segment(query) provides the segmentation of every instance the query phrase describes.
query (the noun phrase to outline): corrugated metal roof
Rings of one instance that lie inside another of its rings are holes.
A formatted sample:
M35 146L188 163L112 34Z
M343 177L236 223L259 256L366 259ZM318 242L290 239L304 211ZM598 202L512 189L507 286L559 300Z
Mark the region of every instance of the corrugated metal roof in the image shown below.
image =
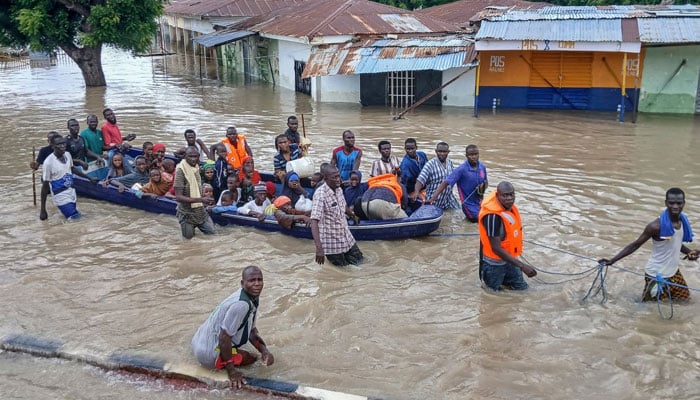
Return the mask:
M437 70L442 71L452 68L471 66L476 57L473 41L453 37L443 38L422 39L368 40L363 42L313 47L302 77L333 75L343 75L415 70Z
M360 34L398 34L410 32L437 33L458 33L462 30L453 24L398 8L385 5L367 0L309 0L302 4L273 11L263 18L256 18L232 26L233 29L244 29L256 31L266 34L310 39L321 36L355 35Z
M520 0L462 0L438 6L435 6L416 11L417 14L426 15L456 24L461 27L469 26L472 19L482 19L477 16L488 7L493 7L502 8L501 14L506 10L513 8L522 9L536 9L551 5L550 3L542 2L531 2Z
M535 9L514 9L492 10L492 14L484 17L493 21L521 21L544 20L617 19L634 18L652 18L658 16L677 16L700 15L700 7L693 5L674 6L670 5L612 5L608 6L552 6Z
M671 18L646 18L638 20L639 35L642 43L700 43L700 18L696 17L694 18L675 17Z
M174 0L164 6L164 14L177 14L198 17L249 17L263 15L282 8L303 3L305 0Z
M252 36L258 33L251 31L242 30L240 31L235 31L215 32L199 36L192 40L206 47L218 46L238 40L247 37Z
M483 21L481 26L476 36L476 40L485 39L508 40L545 40L599 42L622 42L621 19L602 20L557 20L539 21Z

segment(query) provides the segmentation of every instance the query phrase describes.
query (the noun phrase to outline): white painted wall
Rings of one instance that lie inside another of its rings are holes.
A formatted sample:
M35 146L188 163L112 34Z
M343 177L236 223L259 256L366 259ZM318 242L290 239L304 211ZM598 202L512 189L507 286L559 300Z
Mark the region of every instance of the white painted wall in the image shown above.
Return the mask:
M310 46L307 44L297 43L289 41L279 40L278 46L279 66L279 86L285 88L295 90L295 85L294 64L295 60L306 62L310 55ZM312 85L312 94L314 90Z
M360 75L331 75L312 78L312 96L313 100L318 102L339 103L360 103Z
M476 69L473 69L466 74L462 76L456 81L445 87L442 91L442 106L448 106L465 107L474 108ZM442 84L446 83L464 71L465 71L465 68L453 68L443 71L442 78Z

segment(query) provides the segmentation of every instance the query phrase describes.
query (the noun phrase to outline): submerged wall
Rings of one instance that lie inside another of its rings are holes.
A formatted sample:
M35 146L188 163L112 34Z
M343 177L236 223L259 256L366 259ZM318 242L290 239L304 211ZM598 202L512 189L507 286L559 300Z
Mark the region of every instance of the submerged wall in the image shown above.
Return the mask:
M641 88L639 110L640 112L659 113L678 113L691 114L696 112L700 72L700 45L687 46L651 47L646 48L646 56L644 62L644 82Z

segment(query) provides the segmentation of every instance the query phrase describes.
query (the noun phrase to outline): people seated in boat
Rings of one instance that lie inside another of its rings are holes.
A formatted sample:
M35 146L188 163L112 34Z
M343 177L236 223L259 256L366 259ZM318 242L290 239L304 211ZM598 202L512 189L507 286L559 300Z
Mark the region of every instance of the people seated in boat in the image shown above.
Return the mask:
M358 170L356 170L351 173L349 181L349 185L343 189L344 197L348 206L349 207L354 208L357 202L360 202L363 195L368 188L367 182L362 182L362 173Z
M103 155L105 151L109 149L104 143L101 130L97 128L98 126L98 117L94 114L88 115L86 120L88 127L78 134L84 139L87 148L96 154ZM97 159L94 159L88 156L87 162L90 163L97 161Z
M136 134L129 134L125 137L123 137L117 122L116 116L112 110L106 107L103 111L104 122L101 129L105 146L111 150L109 151L117 150L124 152L132 146L128 143L136 138Z
M109 166L108 172L106 178L118 178L132 173L133 172L131 167L128 163L124 161L124 154L117 152L113 152L108 162ZM105 181L105 187L108 182Z
M345 130L342 134L344 145L336 148L333 151L330 164L337 167L340 173L341 179L344 183L345 187L350 176L350 173L354 170L358 170L361 162L362 154L362 150L355 146L355 134L349 130Z
M214 191L214 198L216 199L220 196L220 191L216 189L218 185L215 180L215 166L214 162L208 160L200 166L202 182L202 184L206 184L211 185Z
M182 147L176 150L175 150L173 154L174 156L178 161L178 163L183 160L185 159L186 149L186 147Z
M142 144L142 148L144 159L145 157L147 164L150 166L154 164L155 158L154 149L154 145L151 141L147 141Z
M275 142L275 147L278 151L273 160L274 168L274 174L279 182L284 182L287 162L296 160L302 157L301 150L297 144L291 142L285 134L281 134L276 137Z
M400 176L401 172L399 159L394 155L391 154L391 144L388 140L383 140L378 143L378 149L380 153L380 158L373 161L370 176L371 177L387 174L392 174Z
M238 134L235 125L227 128L226 133L226 137L219 141L226 147L228 163L236 169L241 169L246 156L252 157L253 155L252 151L247 142L245 135Z
M283 135L286 136L290 145L292 144L301 145L301 137L298 131L299 123L297 116L292 115L287 118L287 129Z
M310 224L310 211L306 212L300 211L293 208L291 199L288 197L283 195L275 199L274 206L276 210L274 213L275 218L281 226L287 229L291 229L297 223Z
M368 220L379 220L407 218L407 214L404 210L408 200L408 197L405 190L399 183L396 175L390 173L372 177L368 181L368 188L362 196L361 201L361 211Z
M307 198L307 192L301 185L300 179L297 173L292 172L286 176L284 185L281 192L280 196L287 196L292 202L292 207L304 211L310 211L312 206L312 201Z
M149 168L144 157L139 155L135 160L135 170L128 174L120 177L107 179L105 184L116 186L119 190L119 192L123 192L125 189L130 188L137 183L141 185L144 185L149 182L150 178L149 172Z
M172 184L174 180L175 171L176 165L174 160L167 158L165 158L162 163L162 168L161 175L163 179L167 182Z
M267 198L266 185L264 184L258 184L254 186L255 196L254 200L248 202L241 207L238 208L238 213L242 215L254 216L260 221L265 219L264 209L271 203Z
M242 167L238 172L241 182L244 183L247 181L254 185L258 184L261 180L261 177L259 173L255 168L254 160L251 156L247 156L243 161Z
M154 159L151 165L150 166L159 168L159 169L163 170L162 165L163 160L165 159L166 147L163 143L157 143L153 145Z
M149 182L142 186L140 190L142 198L144 196L156 199L160 196L164 196L170 198L175 198L174 194L168 193L172 186L172 182L168 182L163 179L161 170L157 168L151 168L149 172L150 179Z
M237 174L232 174L227 177L226 184L226 188L220 195L216 205L222 205L222 196L225 194L230 192L234 200L233 204L238 205L241 195L240 182Z
M213 154L210 153L210 149L206 146L202 140L197 138L196 133L193 129L187 129L184 133L185 138L187 147L192 146L198 149L200 156L200 161L203 162L207 160L213 160Z
M238 209L236 202L236 192L227 190L222 193L218 204L211 209L212 212L217 214L225 212L237 213Z

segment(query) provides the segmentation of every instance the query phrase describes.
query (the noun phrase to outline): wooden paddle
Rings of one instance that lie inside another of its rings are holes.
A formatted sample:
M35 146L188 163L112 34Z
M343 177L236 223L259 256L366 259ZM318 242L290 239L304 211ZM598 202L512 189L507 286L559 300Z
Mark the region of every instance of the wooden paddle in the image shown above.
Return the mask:
M37 205L36 183L36 179L35 174L36 170L32 169L32 179L33 199L33 204L35 208ZM33 146L32 149L32 161L36 161L36 153L35 146Z

